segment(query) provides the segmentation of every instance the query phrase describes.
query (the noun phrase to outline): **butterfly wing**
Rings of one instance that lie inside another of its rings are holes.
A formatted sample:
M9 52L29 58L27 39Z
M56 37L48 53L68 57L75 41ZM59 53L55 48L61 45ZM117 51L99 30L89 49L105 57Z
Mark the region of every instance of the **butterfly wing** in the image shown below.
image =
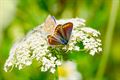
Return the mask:
M48 35L48 43L51 45L60 45L61 44L54 36Z
M54 30L56 26L56 21L54 17L49 15L45 21L43 29L45 30L43 31L45 31L49 34L53 34Z
M62 25L58 25L55 29L54 35L56 38L57 39L58 39L61 44L67 44L68 42L68 41L65 37L65 35L62 27L64 27Z
M60 45L61 44L66 45L68 42L72 31L73 25L73 24L69 22L63 25L57 25L57 27L55 29L53 36L51 35L48 36L48 41L50 45Z
M62 25L57 25L56 29L55 27L54 36L62 43L63 38L64 40L61 29L62 27Z
M64 35L64 40L65 38L68 42L69 41L73 27L73 24L70 22L67 23L62 26L62 31Z

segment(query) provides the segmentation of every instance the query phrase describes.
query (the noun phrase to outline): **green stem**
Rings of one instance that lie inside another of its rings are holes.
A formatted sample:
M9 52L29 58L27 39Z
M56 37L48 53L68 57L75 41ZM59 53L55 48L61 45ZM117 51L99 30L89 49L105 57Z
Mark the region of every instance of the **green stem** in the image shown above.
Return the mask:
M108 28L106 33L104 45L104 49L102 59L99 66L97 74L95 80L102 80L102 76L103 77L106 66L106 64L108 60L109 55L111 46L111 44L113 33L115 26L116 19L117 13L119 6L119 0L112 0L112 6L109 20L108 24Z
M0 26L0 50L2 46L2 45L3 33L3 29L1 25Z
M55 78L55 80L58 80L58 68L56 66Z

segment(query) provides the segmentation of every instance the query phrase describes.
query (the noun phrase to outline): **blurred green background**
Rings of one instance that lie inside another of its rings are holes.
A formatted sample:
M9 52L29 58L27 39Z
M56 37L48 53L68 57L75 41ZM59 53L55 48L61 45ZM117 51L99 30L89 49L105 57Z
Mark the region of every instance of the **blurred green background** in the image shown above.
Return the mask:
M69 56L70 60L74 60L77 64L78 71L82 74L83 80L120 80L120 7L119 3L120 4L119 0L0 0L0 80L42 80L47 79L48 73L41 73L36 64L34 64L24 69L19 71L18 69L13 69L13 71L7 73L3 71L3 67L5 62L9 55L9 51L13 43L24 36L29 31L38 25L44 22L45 18L50 14L56 17L56 19L62 19L60 18L66 19L78 17L83 18L86 20L86 26L89 26L98 30L101 32L101 37L103 45L103 51L101 54L97 54L94 56L85 53L77 54L70 54Z

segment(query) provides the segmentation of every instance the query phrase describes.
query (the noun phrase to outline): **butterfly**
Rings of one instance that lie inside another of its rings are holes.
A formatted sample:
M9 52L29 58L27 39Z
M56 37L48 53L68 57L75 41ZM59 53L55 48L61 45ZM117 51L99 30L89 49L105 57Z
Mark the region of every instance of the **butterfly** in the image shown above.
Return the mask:
M47 36L48 40L48 43L51 45L67 45L67 44L69 41L73 27L73 24L70 22L68 22L62 25L61 24L57 25L54 31L53 35L49 35Z

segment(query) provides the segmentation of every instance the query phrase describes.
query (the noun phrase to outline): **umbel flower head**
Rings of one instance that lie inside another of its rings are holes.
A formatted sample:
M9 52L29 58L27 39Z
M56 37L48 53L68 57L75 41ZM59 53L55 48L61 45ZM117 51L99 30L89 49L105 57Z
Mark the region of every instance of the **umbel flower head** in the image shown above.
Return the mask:
M100 53L102 50L101 45L101 41L99 38L100 34L101 33L96 30L89 27L86 27L84 22L86 21L83 19L78 18L74 18L66 20L62 19L61 20L57 20L53 17L52 16L48 16L45 22L37 27L31 31L21 40L15 43L11 49L10 52L9 56L4 66L4 69L6 72L10 70L14 67L18 68L19 70L22 69L27 66L31 65L33 60L37 60L39 63L41 70L41 71L46 72L44 71L49 71L54 74L56 66L60 66L61 64L61 55L73 50L80 51L87 51L90 55L94 55L96 53ZM81 44L82 46L82 47L78 45L76 44Z

